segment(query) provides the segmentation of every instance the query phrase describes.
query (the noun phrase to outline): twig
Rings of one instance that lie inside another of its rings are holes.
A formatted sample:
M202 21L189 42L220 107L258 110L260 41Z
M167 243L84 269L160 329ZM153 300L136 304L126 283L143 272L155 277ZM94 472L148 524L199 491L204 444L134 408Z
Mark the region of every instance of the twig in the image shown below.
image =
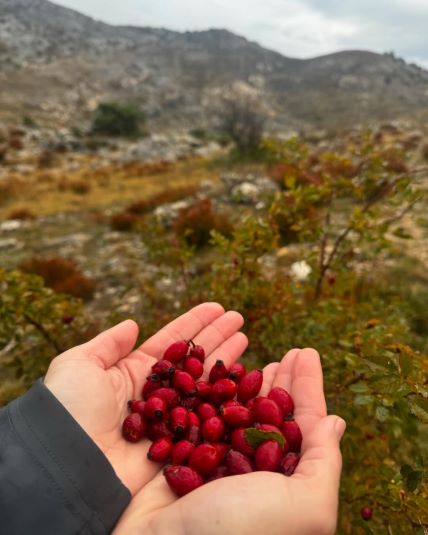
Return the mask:
M50 334L41 323L36 320L35 320L26 314L24 314L24 318L39 331L44 338L54 349L56 353L57 354L61 354L63 350L61 346L57 343L55 339L52 338Z

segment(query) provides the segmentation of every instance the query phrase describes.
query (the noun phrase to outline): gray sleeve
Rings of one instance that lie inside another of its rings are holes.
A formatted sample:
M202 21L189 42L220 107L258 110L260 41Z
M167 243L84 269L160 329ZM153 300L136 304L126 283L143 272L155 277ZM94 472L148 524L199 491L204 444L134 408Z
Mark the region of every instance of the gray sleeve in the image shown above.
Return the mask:
M116 475L107 458L49 390L39 380L25 395L11 403L0 411L0 533L10 535L38 535L105 534L111 532L119 517L130 501L131 494Z

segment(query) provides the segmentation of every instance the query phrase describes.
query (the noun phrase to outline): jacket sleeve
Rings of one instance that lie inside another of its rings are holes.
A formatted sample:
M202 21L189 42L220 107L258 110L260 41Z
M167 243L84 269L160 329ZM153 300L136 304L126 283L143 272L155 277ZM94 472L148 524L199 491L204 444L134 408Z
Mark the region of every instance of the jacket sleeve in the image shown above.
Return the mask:
M10 535L36 535L105 534L111 532L118 518L131 500L130 493L117 477L107 458L49 390L40 379L25 395L0 410L0 533Z

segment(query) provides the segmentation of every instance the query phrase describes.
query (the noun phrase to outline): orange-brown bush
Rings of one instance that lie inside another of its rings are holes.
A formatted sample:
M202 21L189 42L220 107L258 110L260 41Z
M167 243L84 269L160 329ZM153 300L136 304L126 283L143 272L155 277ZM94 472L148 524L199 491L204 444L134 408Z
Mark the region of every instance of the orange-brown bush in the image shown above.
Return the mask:
M21 208L16 208L9 212L8 217L8 219L21 220L31 220L35 218L35 214L30 208L26 207L19 207Z
M128 213L121 212L110 217L110 225L113 230L120 231L130 231L134 229L137 223L141 219L137 215Z
M127 212L137 215L144 214L153 210L160 205L177 201L195 194L199 189L199 185L189 185L165 190L153 196L135 202L129 205L126 209Z
M202 247L208 244L211 238L211 231L215 230L221 234L225 235L229 235L232 230L232 224L228 217L224 214L217 211L209 199L203 199L186 208L182 209L173 224L173 228L176 235L185 239L187 243L198 248Z
M41 276L44 280L46 285L59 293L66 293L75 297L88 300L92 297L96 287L96 282L80 272L75 262L64 258L58 257L43 258L41 257L33 257L26 260L20 264L20 269L25 272L35 274Z
M20 137L11 137L9 140L9 147L14 150L21 150L24 148L24 144L22 138Z

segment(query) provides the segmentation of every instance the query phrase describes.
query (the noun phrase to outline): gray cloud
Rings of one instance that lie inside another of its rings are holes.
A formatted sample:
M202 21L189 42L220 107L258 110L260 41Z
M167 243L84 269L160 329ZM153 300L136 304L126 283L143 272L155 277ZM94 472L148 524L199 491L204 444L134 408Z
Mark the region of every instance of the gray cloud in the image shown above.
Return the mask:
M59 0L55 2L113 24L127 24L163 27L175 30L201 30L215 27L228 29L288 56L295 57L311 57L343 49L365 49L379 52L392 51L410 61L414 61L428 67L428 0L233 0L155 0L122 0L118 2L107 2L103 0Z

